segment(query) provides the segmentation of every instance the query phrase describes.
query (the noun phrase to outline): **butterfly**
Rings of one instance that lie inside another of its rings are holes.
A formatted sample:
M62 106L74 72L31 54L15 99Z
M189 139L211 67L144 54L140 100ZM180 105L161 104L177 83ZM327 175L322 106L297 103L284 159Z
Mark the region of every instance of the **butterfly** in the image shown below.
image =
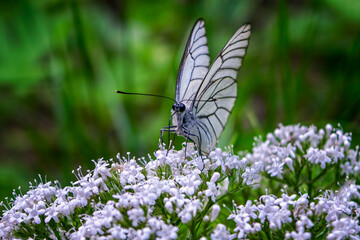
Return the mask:
M237 97L237 74L240 68L247 49L251 32L251 25L247 24L240 27L230 39L210 66L210 60L205 29L205 24L203 19L198 19L193 27L187 42L185 50L181 60L178 72L175 95L175 102L172 107L171 115L169 125L160 130L163 137L163 132L172 132L185 137L187 141L189 140L195 143L200 155L208 155L210 151L214 149L219 138L224 129ZM171 118L173 125L170 125Z

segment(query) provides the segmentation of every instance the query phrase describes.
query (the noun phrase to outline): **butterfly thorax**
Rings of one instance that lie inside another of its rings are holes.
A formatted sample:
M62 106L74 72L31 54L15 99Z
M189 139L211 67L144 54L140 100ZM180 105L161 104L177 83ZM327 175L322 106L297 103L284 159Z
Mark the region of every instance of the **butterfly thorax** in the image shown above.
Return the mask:
M174 104L173 107L173 112L175 112L173 119L173 125L176 126L176 133L183 136L188 137L191 130L194 126L196 123L196 118L191 109L186 108L184 104L180 103L181 104Z

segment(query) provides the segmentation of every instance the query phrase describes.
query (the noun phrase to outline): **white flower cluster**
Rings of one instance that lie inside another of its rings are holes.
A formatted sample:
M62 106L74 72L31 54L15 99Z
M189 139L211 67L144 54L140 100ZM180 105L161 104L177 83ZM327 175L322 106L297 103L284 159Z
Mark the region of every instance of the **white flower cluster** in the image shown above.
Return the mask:
M211 152L207 158L200 157L191 145L179 151L160 149L148 161L117 157L118 161L105 161L101 159L95 163L95 168L84 176L79 168L76 175L79 180L62 189L57 183L45 182L36 183L26 194L14 195L14 199L9 203L0 220L0 238L9 239L38 237L52 239L154 239L209 238L213 239L256 238L257 234L268 231L278 231L278 235L288 239L310 239L315 231L324 232L328 239L356 238L360 231L358 219L360 215L359 206L355 200L360 198L360 189L350 178L357 175L360 167L358 149L350 149L351 136L327 125L325 130L297 125L281 126L274 133L268 134L266 140L257 139L252 152L239 156L232 153L232 147L224 151L218 148ZM348 182L338 191L318 187L315 181L322 178L327 170L336 165L340 170L338 175L343 177L334 180L335 184L343 180ZM307 179L303 182L302 170L317 166L315 170L306 173ZM308 192L298 195L302 187ZM279 193L276 189L286 189ZM264 193L262 189L270 189ZM288 195L291 190L295 191Z
M131 159L119 158L119 162L110 164L102 159L95 163L95 169L83 177L79 167L77 175L78 181L74 182L73 186L62 189L57 185L53 186L51 182L39 184L24 195L17 195L11 204L11 208L5 211L0 222L0 238L10 238L13 232L17 232L19 236L28 234L27 228L23 228L23 224L33 225L35 230L42 221L47 224L52 221L56 223L76 218L83 223L78 227L74 224L57 232L50 227L46 228L54 239L59 235L72 239L83 239L102 236L107 239L148 239L153 235L160 239L177 239L178 227L167 223L153 213L160 210L155 205L157 201L161 201L165 211L169 214L176 214L180 219L182 223L187 223L193 219L203 210L204 199L215 201L216 197L223 193L221 185L217 182L220 177L220 172L214 172L207 182L203 191L199 191L199 187L203 182L200 176L202 172L196 166L202 165L203 161L196 155L191 162L185 159L183 151L168 151L164 149L155 153L156 159L151 159L145 166L141 166L138 161ZM213 157L206 160L207 167L206 172L221 166L224 170L228 159L231 164L238 158L218 149L212 153ZM99 197L112 191L108 201L102 202ZM171 166L169 170L170 177L166 178L166 172L162 171L159 176L159 169ZM86 209L94 209L91 214L86 213Z
M133 228L124 228L119 224L114 224L124 219L119 210L120 206L113 201L108 201L104 207L96 211L91 215L85 215L84 217L85 223L75 232L70 235L70 239L77 239L94 238L96 235L96 239L149 239L151 235L156 235L158 239L176 239L178 228L171 225L167 225L161 220L154 217L149 217L146 222L147 222L146 226L136 230ZM127 211L129 218L132 222L132 225L136 226L140 222L145 222L144 211L140 208L135 208ZM107 229L107 235L104 229Z
M58 222L60 217L70 217L75 214L76 208L82 208L88 205L92 196L99 194L99 192L108 190L107 186L104 182L105 179L111 175L108 168L109 164L101 159L95 164L97 168L85 176L81 176L80 169L78 170L80 175L78 176L79 180L72 184L73 186L62 189L59 186L56 181L55 185L51 182L44 183L40 182L37 186L30 186L30 191L23 195L16 195L14 192L14 198L11 203L12 207L4 212L0 224L0 238L11 238L11 232L16 231L25 231L24 234L27 232L21 227L25 224L39 225L41 222L48 223L52 220ZM48 228L51 236L56 236L55 229ZM63 233L62 229L58 230Z
M281 125L272 133L267 134L266 140L262 143L261 139L257 139L252 153L247 155L246 158L253 163L257 163L261 171L265 171L272 177L282 178L283 173L289 172L284 170L285 168L291 171L294 171L294 164L300 162L299 155L304 158L310 163L318 165L323 169L328 165L334 165L341 159L341 164L342 174L351 175L357 175L360 170L360 165L358 147L356 147L356 150L350 149L351 138L351 134L345 133L339 129L335 129L328 123L324 129L317 130L315 126L308 127L299 124L286 126ZM301 154L296 155L297 152Z
M298 240L303 239L311 239L311 230L314 230L316 222L321 221L321 215L332 228L330 232L327 236L328 240L337 239L344 239L348 238L355 239L359 239L360 229L359 221L360 213L359 205L350 199L360 200L360 187L353 183L349 183L338 192L326 191L324 195L317 197L314 201L310 202L308 194L305 194L298 197L294 194L289 196L284 192L279 199L273 195L262 195L259 200L255 200L255 205L249 199L246 204L237 206L235 204L235 209L228 219L232 219L236 224L234 231L238 234L235 236L230 236L226 239L240 238L241 239L253 233L261 231L265 221L269 222L269 228L274 230L280 229L295 220L296 230L285 232L285 238Z

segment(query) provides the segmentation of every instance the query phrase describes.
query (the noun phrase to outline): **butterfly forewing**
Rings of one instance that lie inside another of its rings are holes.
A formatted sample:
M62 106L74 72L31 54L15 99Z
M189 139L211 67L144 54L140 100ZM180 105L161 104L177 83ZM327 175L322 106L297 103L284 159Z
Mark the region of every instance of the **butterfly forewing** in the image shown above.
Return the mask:
M237 83L236 79L237 73L240 68L247 49L250 33L250 25L246 24L239 29L228 42L213 63L210 68L203 81L198 88L194 99L192 103L195 115L197 120L196 129L198 135L201 140L197 145L201 147L202 152L207 153L214 148L216 143L220 136L227 122L229 116L233 108L237 95ZM195 139L193 140L196 142L199 140Z
M205 25L203 20L199 19L195 24L189 37L180 65L177 79L175 100L178 102L181 102L190 107L190 104L194 99L198 89L206 75L208 71L210 61L205 29Z

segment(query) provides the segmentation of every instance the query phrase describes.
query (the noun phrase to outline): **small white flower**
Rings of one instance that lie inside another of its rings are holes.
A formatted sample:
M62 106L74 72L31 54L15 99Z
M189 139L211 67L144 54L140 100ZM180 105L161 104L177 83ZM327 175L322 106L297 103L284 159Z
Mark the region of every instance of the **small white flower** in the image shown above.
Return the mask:
M197 174L194 174L190 175L190 174L186 176L178 176L177 180L180 184L182 186L179 190L187 195L191 196L194 194L198 187L202 182Z
M292 159L288 157L284 159L284 163L289 167L289 169L293 171L294 170L293 165L293 159Z
M215 204L212 206L212 210L210 215L211 217L210 221L213 222L217 217L221 209L219 205L217 204Z
M132 225L135 227L137 227L140 222L144 222L146 219L144 215L144 211L140 208L133 208L135 209L128 210L127 213L129 217L129 218L132 222Z
M266 166L265 168L268 173L269 173L271 177L275 177L276 176L280 178L280 179L282 178L283 168L283 167L285 163L281 162L279 158L275 157L272 157L271 159L272 163L271 164Z
M197 211L201 210L203 203L198 199L194 199L192 200L188 200L183 209L178 215L183 223L185 223L189 222L192 218L196 216Z
M331 124L327 124L325 127L326 131L326 133L329 137L331 133L333 129L333 128Z
M45 213L45 210L41 205L33 204L34 205L30 208L25 208L24 210L27 214L28 212L27 220L29 221L33 221L37 224L40 224L41 222L41 221L39 216Z
M129 231L128 229L125 229L120 226L116 225L118 226L115 226L109 229L108 231L111 235L113 238L118 239L128 239L128 235Z
M233 216L233 218L236 224L236 227L234 228L234 232L236 232L239 239L246 237L247 235L248 234L252 232L252 228L250 224L249 225L250 218L247 216L235 215L237 216ZM229 219L231 219L232 215L231 216L230 214Z
M284 207L279 210L280 211L275 212L271 215L267 215L267 217L270 223L270 227L271 229L278 228L276 229L281 229L283 223L284 224L292 222L291 214L290 210L285 207Z
M149 227L145 227L141 229L139 229L134 231L129 234L129 239L143 240L150 239L151 234L153 234L153 232Z
M331 163L332 162L331 159L327 154L325 150L318 149L316 148L310 147L308 150L306 155L304 155L308 160L310 162L316 164L320 164L321 168L323 169L325 168L327 163Z
M301 215L300 218L301 219L297 221L296 224L297 229L304 228L310 229L311 228L315 225L314 224L306 215Z
M300 232L293 231L290 233L286 233L285 236L286 239L290 239L291 238L295 240L304 240L311 239L311 233L307 232L299 231Z
M359 185L355 185L354 182L349 182L343 186L340 192L340 194L341 196L349 201L353 198L356 199L360 199L360 187Z
M225 225L221 224L218 224L211 235L210 236L211 240L228 240L235 238L235 236L231 235L227 229Z
M284 208L282 207L287 208L289 208L289 205L294 205L295 202L293 201L296 197L296 195L294 194L290 196L289 196L285 193L284 192L281 196L281 198L276 199L275 202L277 204L281 207Z
M246 167L244 172L241 177L243 178L243 183L246 183L246 185L249 185L253 183L260 178L259 174L260 168L261 170L262 164L259 162L255 162L252 167Z
M45 219L45 223L48 223L52 218L55 222L59 222L59 218L58 217L59 213L55 207L56 206L51 206L47 211L45 214L46 218Z
M212 178L211 176L210 182L211 182L215 183L220 177L220 173L216 172L214 172Z
M342 175L344 175L349 176L349 175L354 173L354 165L349 162L344 162L346 163L340 164L340 168L342 169L341 174Z
M344 158L345 156L341 149L338 148L340 147L330 146L332 147L328 148L325 150L327 155L333 158L333 160L336 164L338 161L338 160Z
M239 215L240 214L244 214L249 216L253 219L256 219L257 217L256 213L254 212L258 211L258 207L255 205L253 205L251 200L247 200L246 204L244 206L242 205L238 206Z
M95 165L95 167L93 175L95 176L99 176L104 180L111 176L109 165L107 162L102 159L99 159L98 162L93 161Z
M155 239L168 240L173 239L177 239L178 237L177 233L179 229L175 226L165 224L162 220L157 220L158 224L158 226L155 230L155 228L152 229L155 231L157 238Z
M330 240L335 239L343 239L352 237L356 237L354 239L359 236L360 230L359 222L360 221L345 217L338 219L334 220L331 224L333 228L331 232L326 238Z
M220 192L219 189L218 184L216 184L216 182L219 178L221 173L215 172L212 177L211 176L210 182L206 182L206 183L208 187L204 192L206 197L211 197L212 201L215 201L216 197L217 196L218 196Z
M300 136L300 140L303 141L308 140L311 144L312 147L317 147L317 146L322 138L323 138L323 132L319 132L319 134L315 133L317 132L317 130L315 126L311 126L307 129L309 130L304 134Z
M272 218L272 216L280 210L279 206L276 205L274 196L268 195L264 195L260 197L260 200L265 204L259 204L258 207L259 214L258 216L261 221L261 223L265 223L264 222L267 217L268 220Z

